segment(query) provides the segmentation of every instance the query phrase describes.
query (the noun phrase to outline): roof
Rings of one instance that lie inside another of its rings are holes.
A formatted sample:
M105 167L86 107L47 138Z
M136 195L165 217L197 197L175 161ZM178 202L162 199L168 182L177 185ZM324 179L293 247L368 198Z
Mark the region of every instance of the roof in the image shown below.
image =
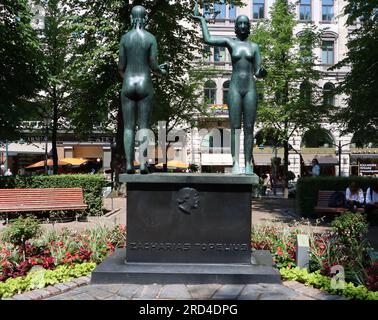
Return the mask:
M9 143L8 146L8 156L15 156L19 154L45 154L45 143L29 143L31 144L25 143L22 144L18 143ZM49 154L52 148L52 144L51 143L47 143L47 151ZM0 147L0 152L6 152L6 149L4 145Z

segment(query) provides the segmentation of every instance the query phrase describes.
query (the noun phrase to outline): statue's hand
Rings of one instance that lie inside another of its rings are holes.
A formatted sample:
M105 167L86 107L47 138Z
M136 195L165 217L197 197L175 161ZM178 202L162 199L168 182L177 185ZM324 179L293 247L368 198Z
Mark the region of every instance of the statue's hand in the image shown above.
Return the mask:
M195 20L201 21L203 18L204 17L200 16L199 10L198 3L196 0L195 3L194 13L191 17Z
M262 67L261 67L256 74L255 74L257 78L263 78L267 76L267 72L266 69L265 69Z
M163 75L167 75L169 72L169 65L168 63L164 63L160 65L159 65L161 72Z

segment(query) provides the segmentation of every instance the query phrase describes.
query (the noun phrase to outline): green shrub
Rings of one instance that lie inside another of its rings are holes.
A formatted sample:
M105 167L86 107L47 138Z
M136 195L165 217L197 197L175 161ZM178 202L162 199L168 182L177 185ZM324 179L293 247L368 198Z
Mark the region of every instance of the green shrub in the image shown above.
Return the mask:
M21 246L23 250L24 256L24 260L25 262L26 242L30 239L35 238L41 234L41 229L37 220L33 217L29 217L23 218L25 217L20 217L15 220L6 228L2 236L4 242L8 242L16 246Z
M362 241L366 240L368 232L368 224L365 217L360 213L356 213L349 212L337 217L332 221L331 225L339 240L343 244L350 249L352 247L358 243Z
M7 298L20 293L31 290L36 289L40 289L45 287L49 285L53 285L59 283L69 281L73 278L89 275L92 270L96 267L96 264L91 262L92 263L85 263L68 266L68 265L60 266L53 270L49 270L43 269L31 272L25 277L9 278L4 282L0 282L0 298Z
M321 275L319 271L314 272L310 273L305 269L301 269L297 267L295 268L284 268L280 269L281 277L287 280L297 281L314 287L331 294L336 294L345 296L347 298L358 300L378 300L378 292L369 291L367 288L361 285L356 286L352 283L344 283L344 289L339 288L337 289L333 288L332 283L332 279L326 276ZM338 285L342 284L340 281Z
M0 188L70 188L79 187L83 189L84 201L88 206L85 212L88 215L100 215L103 213L102 208L102 188L106 186L107 183L103 175L83 174L75 174L73 175L69 174L67 175L54 175L46 176L42 175L36 176L21 176L0 178ZM81 211L76 212L81 214Z
M13 176L0 176L0 189L12 189L16 187L15 177Z
M296 192L297 210L301 215L305 217L309 217L314 214L314 207L316 206L318 197L318 191L345 191L349 184L353 181L357 182L364 192L366 192L367 188L374 184L378 184L378 178L370 177L364 177L353 176L349 177L307 177L299 179L296 186Z

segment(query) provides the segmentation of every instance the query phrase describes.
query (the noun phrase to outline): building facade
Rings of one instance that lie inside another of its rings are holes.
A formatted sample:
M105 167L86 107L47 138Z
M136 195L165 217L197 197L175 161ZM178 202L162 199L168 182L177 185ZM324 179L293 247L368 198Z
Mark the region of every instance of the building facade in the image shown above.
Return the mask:
M293 172L297 178L310 170L312 158L317 158L322 168L322 174L328 175L373 174L378 173L376 166L369 172L365 170L360 170L360 164L367 158L369 163L378 159L378 146L364 144L356 139L351 135L342 136L336 125L331 123L321 123L321 132L296 132L290 142L292 146L289 156L289 171ZM297 24L294 31L295 35L299 34L306 24L311 22L323 31L322 44L315 52L318 59L317 69L322 72L322 77L318 84L323 90L323 99L327 99L328 103L343 109L345 96L332 94L333 89L344 78L348 68L329 71L328 68L339 62L344 58L347 51L348 34L352 31L345 26L346 18L343 14L344 0L290 0L296 7ZM222 132L229 128L227 106L227 96L231 72L231 58L226 48L210 47L205 47L202 63L211 66L212 72L204 86L204 96L214 111L214 118L202 121L203 128L217 128ZM270 18L270 9L275 0L246 0L243 7L221 4L213 9L219 12L213 22L208 24L210 33L214 37L235 37L234 24L237 15L247 15L252 23ZM198 134L198 129L190 136L187 151L187 161L195 163L208 172L230 172L232 164L230 148L223 148L223 153L209 152L207 149L211 135ZM256 172L262 174L272 171L271 158L276 157L283 159L283 148L276 147L272 144L258 145L259 132L263 129L257 120L254 133L256 145L253 152ZM243 143L240 143L240 164L244 167ZM313 140L314 135L318 137L317 141Z

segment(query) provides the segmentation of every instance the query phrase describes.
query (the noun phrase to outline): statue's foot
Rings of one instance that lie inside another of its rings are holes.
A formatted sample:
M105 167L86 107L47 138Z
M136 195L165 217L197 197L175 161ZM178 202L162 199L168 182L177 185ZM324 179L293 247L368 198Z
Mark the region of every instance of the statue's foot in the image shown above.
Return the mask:
M246 164L245 173L247 175L251 175L255 172L253 172L253 168L251 164Z
M140 173L143 174L148 174L149 172L148 168L144 165L141 165L140 168Z
M233 166L232 170L232 174L240 174L240 171L238 163L235 163Z
M129 166L128 166L126 170L127 174L135 174L135 169L133 167Z

